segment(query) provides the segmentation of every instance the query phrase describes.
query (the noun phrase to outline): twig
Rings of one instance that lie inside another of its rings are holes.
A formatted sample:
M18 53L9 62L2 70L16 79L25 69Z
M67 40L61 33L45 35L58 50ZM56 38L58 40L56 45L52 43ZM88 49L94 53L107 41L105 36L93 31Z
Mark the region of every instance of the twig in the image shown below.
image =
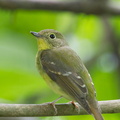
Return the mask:
M45 10L62 11L68 11L78 13L94 14L98 15L105 14L120 15L120 4L118 3L114 4L116 3L111 2L103 1L105 2L97 1L82 0L72 1L58 1L52 0L54 1L44 0L0 0L0 7L6 9L15 10L19 9L34 10Z
M57 109L57 114L55 115L55 111L52 105L48 103L44 103L46 104L0 104L0 117L29 117L44 116L58 116L75 115L79 115L88 114L82 109L84 108L80 107L80 113L78 113L78 112L73 105L69 103L65 104L57 104L55 105ZM99 101L99 104L101 108L103 114L104 113L120 113L120 100L112 100L108 101Z
M106 34L105 32L106 38L108 41L108 42L113 50L113 52L115 55L118 61L118 72L120 72L120 60L119 47L120 46L119 41L120 37L119 40L116 35L115 37L115 33L113 28L112 27L112 26L109 21L109 17L108 16L104 16L103 18L103 22L105 30Z
M120 43L119 42L120 38L115 34L115 30L114 29L110 23L109 18L109 16L104 16L102 19L104 27L105 33L105 38L107 42L106 44L110 45L109 46L109 48L111 52L113 55L113 61L114 59L117 64L116 72L117 74L116 73L116 78L114 82L117 82L116 87L118 87L118 92L120 89L119 85L120 87L120 51L119 53ZM103 42L105 42L104 40ZM112 61L111 62L112 64ZM120 94L119 95L120 97Z

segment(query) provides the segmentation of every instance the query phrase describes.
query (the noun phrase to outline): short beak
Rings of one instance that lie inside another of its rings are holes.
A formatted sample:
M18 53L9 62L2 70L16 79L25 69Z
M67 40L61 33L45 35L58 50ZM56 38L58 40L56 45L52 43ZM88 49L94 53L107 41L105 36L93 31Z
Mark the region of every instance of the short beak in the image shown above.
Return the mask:
M40 34L37 32L30 31L30 33L36 37L40 37Z

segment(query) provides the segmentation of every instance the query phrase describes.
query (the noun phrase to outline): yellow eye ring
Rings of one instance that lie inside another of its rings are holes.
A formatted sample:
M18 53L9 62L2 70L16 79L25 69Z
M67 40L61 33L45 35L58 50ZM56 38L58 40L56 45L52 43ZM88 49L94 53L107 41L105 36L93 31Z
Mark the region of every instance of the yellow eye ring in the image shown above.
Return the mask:
M54 34L50 34L50 38L53 39L56 37Z

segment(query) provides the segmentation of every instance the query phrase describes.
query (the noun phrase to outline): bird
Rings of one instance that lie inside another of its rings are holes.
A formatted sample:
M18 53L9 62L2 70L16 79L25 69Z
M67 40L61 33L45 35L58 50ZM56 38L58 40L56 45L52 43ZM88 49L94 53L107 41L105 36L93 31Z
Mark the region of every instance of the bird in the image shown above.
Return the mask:
M42 30L39 32L35 32L31 31L30 33L37 38L38 50L36 57L36 66L40 74L52 90L61 96L69 100L75 101L83 107L87 113L93 115L95 120L104 120L104 119L101 114L101 111L96 98L96 93L92 79L88 71L80 58L75 51L71 49L63 35L59 32L53 29L44 29L46 30Z

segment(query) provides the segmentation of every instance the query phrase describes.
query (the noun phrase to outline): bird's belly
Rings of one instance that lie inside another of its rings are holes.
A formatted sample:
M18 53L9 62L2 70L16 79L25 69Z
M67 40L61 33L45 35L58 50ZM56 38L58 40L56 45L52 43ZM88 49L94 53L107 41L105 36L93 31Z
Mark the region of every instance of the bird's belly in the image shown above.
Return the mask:
M67 99L70 100L72 100L72 98L63 91L56 83L52 80L51 79L46 73L43 73L41 74L42 70L40 73L43 78L51 89L56 93L60 95L61 96L62 96Z
M36 56L36 67L37 67L40 74L46 82L48 85L53 91L61 96L63 96L65 98L69 100L73 100L70 96L65 93L56 83L52 80L51 79L47 74L44 70L43 72L42 65L41 64L38 56Z

